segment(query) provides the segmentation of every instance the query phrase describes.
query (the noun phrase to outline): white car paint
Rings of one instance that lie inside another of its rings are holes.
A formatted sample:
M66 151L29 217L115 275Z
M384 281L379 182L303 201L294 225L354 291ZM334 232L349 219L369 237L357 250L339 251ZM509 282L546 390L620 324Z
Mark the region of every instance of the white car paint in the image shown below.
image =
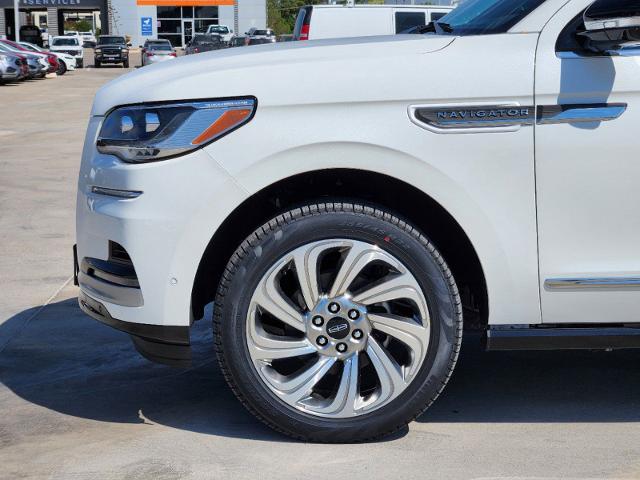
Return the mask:
M113 317L129 323L189 326L191 293L201 254L222 223L244 200L279 180L301 173L332 168L360 169L378 172L414 185L442 205L460 223L480 258L487 285L491 325L633 321L640 302L637 291L547 291L543 283L550 277L640 275L636 246L640 239L640 226L633 208L640 203L640 191L634 184L640 173L631 153L639 144L630 133L639 116L632 108L618 120L598 125L529 125L443 134L415 124L410 115L414 106L450 108L492 105L520 106L557 105L559 96L578 102L592 101L607 93L595 87L598 80L611 79L608 101L638 104L638 58L559 60L554 45L565 24L588 5L590 0L549 0L506 34L463 37L406 35L286 43L212 52L129 73L105 86L96 95L83 153L78 192L77 235L79 257L108 258L108 239L125 246L133 260L144 297L144 306L126 307L98 297ZM159 101L247 96L258 98L257 114L248 124L204 148L173 159L132 166L96 150L96 139L106 113L117 106ZM91 193L91 186L143 191L137 199L125 200ZM282 81L283 77L295 79L295 87Z
M397 25L397 14L417 14L422 17L421 21L410 26L425 25L451 11L453 7L448 7L425 5L358 5L354 6L338 5L316 5L305 7L304 15L311 15L308 24L308 38L299 38L311 40L323 39L383 35L393 35L407 29ZM298 39L295 31L294 38ZM303 14L302 10L299 15Z
M84 50L81 43L81 38L77 35L67 35L63 36L55 36L50 38L50 42L49 51L52 53L65 53L74 58L76 62L76 66L82 66L83 60ZM69 40L75 40L74 44L68 46Z
M68 71L72 71L75 70L76 64L76 58L68 54L59 52L52 51L51 53L55 55L59 60L63 61ZM42 53L48 53L48 51L42 48L32 44L25 42L18 42L23 46L34 51Z
M226 25L216 24L218 25L210 25L205 33L210 34L214 34L219 35L224 42L228 43L231 39L233 37L234 33L232 28ZM225 31L226 29L226 33L221 33Z

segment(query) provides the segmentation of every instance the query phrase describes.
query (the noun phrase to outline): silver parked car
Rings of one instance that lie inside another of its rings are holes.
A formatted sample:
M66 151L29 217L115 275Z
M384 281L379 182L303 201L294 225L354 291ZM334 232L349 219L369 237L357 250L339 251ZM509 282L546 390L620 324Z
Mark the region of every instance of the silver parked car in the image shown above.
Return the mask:
M5 54L20 55L26 59L28 68L28 78L44 78L46 75L49 68L48 64L41 55L24 51L20 51L11 47L4 43L0 42L0 54Z
M158 39L160 40L147 40L142 47L141 58L141 66L162 62L176 58L176 50L168 40Z
M8 82L20 80L26 76L27 72L26 65L22 66L25 61L17 55L15 55L9 52L0 52L0 84Z

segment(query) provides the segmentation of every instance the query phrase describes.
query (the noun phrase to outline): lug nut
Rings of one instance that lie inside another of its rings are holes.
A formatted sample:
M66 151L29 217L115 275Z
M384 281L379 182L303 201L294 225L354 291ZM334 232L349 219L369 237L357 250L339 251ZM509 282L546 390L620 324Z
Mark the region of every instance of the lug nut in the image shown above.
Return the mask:
M314 316L312 320L312 324L315 326L320 327L324 324L324 320L323 317L319 316Z
M316 343L320 346L326 346L328 341L327 338L323 336L319 336L316 340Z
M359 311L355 309L351 309L348 313L348 317L352 320L356 320L359 318L360 314L360 312Z
M357 329L352 332L352 337L357 340L361 339L363 337L363 333L362 330Z
M336 350L341 353L344 353L347 349L347 345L344 343L338 343L336 347Z
M329 304L328 309L331 313L338 313L340 310L340 306L338 303L334 302L333 302Z

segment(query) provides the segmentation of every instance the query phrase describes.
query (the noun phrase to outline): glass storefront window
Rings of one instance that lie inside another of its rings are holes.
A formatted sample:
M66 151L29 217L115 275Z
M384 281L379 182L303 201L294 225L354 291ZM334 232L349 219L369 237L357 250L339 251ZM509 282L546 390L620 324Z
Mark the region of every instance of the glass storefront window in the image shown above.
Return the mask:
M158 32L163 34L167 33L182 34L182 20L169 20L163 19L159 21L158 28Z
M198 33L204 33L206 32L209 25L217 25L219 20L215 19L197 19L199 20L195 20L195 31Z
M173 46L181 47L191 39L193 33L205 33L209 25L214 25L218 24L218 6L212 6L193 7L163 6L157 6L157 13L158 23L157 27L158 33L158 38L170 40Z
M172 18L177 19L181 18L181 11L180 7L168 6L157 6L157 18Z
M202 6L200 7L195 7L195 18L204 19L214 19L218 18L218 6Z

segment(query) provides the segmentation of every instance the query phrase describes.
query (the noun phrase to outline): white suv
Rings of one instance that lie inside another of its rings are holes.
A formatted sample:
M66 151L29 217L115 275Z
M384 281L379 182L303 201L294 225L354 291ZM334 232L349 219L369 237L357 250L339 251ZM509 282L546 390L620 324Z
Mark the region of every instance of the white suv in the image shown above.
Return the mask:
M81 38L77 36L64 35L66 36L56 36L50 39L50 43L49 50L53 53L61 53L69 55L75 59L76 67L82 68L84 64L83 58L84 50L81 44Z
M214 300L215 345L222 370L238 397L257 417L281 432L305 440L336 442L374 439L403 427L433 403L453 373L465 327L484 330L488 349L621 348L640 347L640 292L639 137L634 134L640 122L639 10L637 2L614 0L470 0L433 25L427 34L329 40L220 51L194 59L186 58L131 73L102 88L96 96L83 153L77 204L77 269L82 309L99 320L131 334L140 353L162 362L184 364L189 361L190 325L203 317L204 306Z
M209 25L206 34L214 34L219 35L224 42L227 43L230 41L233 36L233 30L229 27L225 25L221 25L215 24L217 25Z

